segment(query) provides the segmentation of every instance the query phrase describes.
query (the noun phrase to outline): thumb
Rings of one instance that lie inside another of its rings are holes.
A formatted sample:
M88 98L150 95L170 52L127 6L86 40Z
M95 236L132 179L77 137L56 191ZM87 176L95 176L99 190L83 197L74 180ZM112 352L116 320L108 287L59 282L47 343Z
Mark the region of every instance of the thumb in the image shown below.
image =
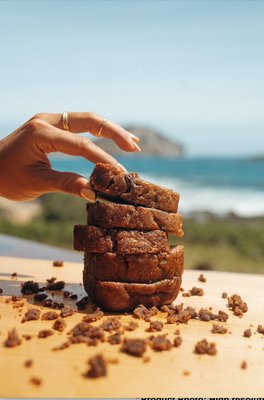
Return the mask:
M88 180L82 176L74 173L68 172L61 172L53 170L49 170L49 175L47 180L50 186L46 191L55 192L63 192L71 194L82 197L90 201L95 201L95 194L93 190L91 190Z

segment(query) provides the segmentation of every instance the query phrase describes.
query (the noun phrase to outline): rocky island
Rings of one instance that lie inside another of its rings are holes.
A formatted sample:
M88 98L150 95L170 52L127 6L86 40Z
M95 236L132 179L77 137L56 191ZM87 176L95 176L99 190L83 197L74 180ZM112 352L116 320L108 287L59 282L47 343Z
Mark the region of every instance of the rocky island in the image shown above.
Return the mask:
M150 128L144 127L130 126L126 126L125 129L134 134L140 138L140 145L142 152L137 154L133 153L127 153L120 149L114 142L104 138L96 140L96 144L100 147L107 152L116 156L118 155L127 156L131 155L135 156L155 156L178 157L182 157L184 154L184 150L183 146L179 143L167 137L161 133L156 130Z

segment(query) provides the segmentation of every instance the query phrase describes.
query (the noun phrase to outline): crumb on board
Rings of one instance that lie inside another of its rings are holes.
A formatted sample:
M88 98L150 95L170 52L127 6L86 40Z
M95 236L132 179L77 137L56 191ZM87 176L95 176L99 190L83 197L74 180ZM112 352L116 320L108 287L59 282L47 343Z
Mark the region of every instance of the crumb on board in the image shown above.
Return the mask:
M257 330L257 332L264 335L264 325L259 324Z
M47 298L41 302L41 306L45 307L46 308L57 309L61 309L65 307L64 303L59 303L55 301L54 302L51 298Z
M251 329L246 329L243 333L243 337L244 337L248 338L252 336L252 332Z
M88 323L97 321L97 320L101 319L104 315L103 311L101 311L98 307L93 313L85 315L82 320L84 322L88 322Z
M152 308L148 309L148 308L141 304L135 308L133 312L134 317L140 319L141 319L147 322L150 322L151 317L157 314L157 310L156 308Z
M227 292L223 292L221 296L223 299L226 299L228 295Z
M242 361L240 365L240 368L243 369L247 369L248 367L247 362L246 361Z
M207 280L207 278L202 274L200 274L198 278L198 281L202 282L206 282Z
M151 321L149 324L148 328L146 328L146 331L149 332L162 331L163 327L163 323L160 321Z
M200 320L205 321L209 321L214 320L216 319L216 315L209 310L204 308L201 308L198 313L198 316Z
M217 320L220 322L226 322L228 320L229 316L227 313L221 310L218 311Z
M42 384L42 380L40 378L36 377L31 377L30 382L32 385L39 386Z
M143 355L146 350L146 340L142 339L134 338L136 339L131 339L125 338L123 342L123 344L121 348L121 351L127 354L138 357L142 357Z
M197 354L207 354L213 356L217 354L216 344L213 342L210 343L205 339L202 340L197 342L195 346L194 352Z
M195 309L196 308L190 307L192 306L188 306L184 309L190 314L190 319L195 319L197 316L198 315Z
M48 296L47 294L43 293L38 293L34 295L33 300L37 302L41 302L47 298Z
M23 283L22 284L21 289L21 293L26 294L24 295L34 294L40 292L42 292L46 290L46 287L44 287L40 288L38 283L33 281L34 280L30 280Z
M150 356L145 355L145 357L144 355L142 359L143 363L146 363L150 361L151 360Z
M56 267L63 267L64 265L64 261L62 260L54 260L53 262L53 266Z
M103 321L101 327L102 325L103 330L110 332L117 330L121 328L121 323L118 317L109 317Z
M58 318L59 318L59 314L55 311L49 311L44 313L43 312L41 319L42 320L54 320Z
M13 328L12 330L8 332L8 334L7 338L4 343L4 346L7 347L13 347L17 346L21 344L21 340L17 332L16 328Z
M39 330L38 337L39 338L46 338L54 334L55 333L51 330L49 329L45 329L40 331Z
M70 347L71 343L70 341L66 341L61 344L57 346L52 348L52 351L58 351L63 350L69 347Z
M62 318L66 318L70 316L71 316L76 313L76 310L72 309L74 308L66 307L65 305L65 307L61 309L60 315Z
M64 290L63 293L63 297L65 298L69 298L71 300L76 300L78 299L78 295L71 292L67 290Z
M181 303L181 304L173 306L169 308L167 314L167 318L166 320L168 324L179 323L177 324L184 323L182 324L187 324L190 319L194 319L198 316L194 308L189 306L183 309L183 303Z
M11 302L17 302L25 299L21 296L17 296L13 295L10 297L5 299L5 303L7 303L7 304Z
M112 345L120 344L122 340L121 332L119 331L115 332L115 333L110 335L109 337L108 335L107 341Z
M33 364L33 360L31 359L29 359L24 362L24 366L27 368L30 368Z
M65 286L65 282L63 281L53 281L55 282L48 283L47 286L47 290L58 291L63 290Z
M227 332L227 328L222 325L214 324L213 325L211 332L214 334L226 334Z
M177 348L178 347L181 345L183 340L182 340L181 336L177 336L174 338L173 345L173 346Z
M14 303L12 307L15 309L16 308L21 308L19 309L23 308L24 304L23 300L22 302L16 302L15 305Z
M89 297L87 296L84 297L78 301L76 302L76 306L78 309L78 310L82 311L80 310L85 310L86 306L89 301Z
M21 321L23 323L28 321L39 320L40 316L41 313L39 309L33 308L29 308L25 314Z
M49 284L54 283L57 279L57 278L53 276L54 277L48 278L47 277L46 282Z
M106 361L108 364L118 364L119 363L119 359L117 358L107 358Z
M135 331L138 327L139 326L137 322L131 321L129 321L128 324L123 326L124 330L127 331Z
M72 343L85 343L88 345L97 345L99 341L104 342L105 338L105 334L104 331L101 326L94 326L88 323L84 322L81 322L76 325L73 328L70 333L71 333L72 337L69 338L71 344Z
M60 332L64 331L64 330L66 327L66 323L64 319L63 318L59 318L55 320L52 326L53 329Z
M196 287L194 286L190 291L191 296L203 296L204 294L204 290L201 288Z
M234 315L238 316L241 318L245 312L246 313L248 310L248 308L247 303L242 300L241 296L237 294L234 294L227 298L228 300L228 308L232 310Z
M32 339L32 335L28 334L22 334L22 337L26 340L31 340Z
M149 337L149 343L151 347L153 350L158 352L162 351L166 351L172 349L173 346L171 342L166 336L166 334L162 335L153 336L155 335L153 335Z
M107 363L102 354L99 354L92 357L88 360L89 368L86 374L84 375L85 377L94 378L102 377L107 375Z

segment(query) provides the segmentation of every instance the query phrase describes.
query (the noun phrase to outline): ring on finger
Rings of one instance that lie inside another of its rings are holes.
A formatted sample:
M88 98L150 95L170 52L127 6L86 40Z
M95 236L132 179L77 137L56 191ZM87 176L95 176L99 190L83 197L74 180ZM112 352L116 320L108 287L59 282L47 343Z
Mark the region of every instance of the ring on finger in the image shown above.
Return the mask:
M106 120L107 119L103 118L98 132L97 135L97 136L101 136L102 134L103 129L106 122Z
M62 120L63 128L64 130L69 131L68 116L68 112L63 112L62 116Z

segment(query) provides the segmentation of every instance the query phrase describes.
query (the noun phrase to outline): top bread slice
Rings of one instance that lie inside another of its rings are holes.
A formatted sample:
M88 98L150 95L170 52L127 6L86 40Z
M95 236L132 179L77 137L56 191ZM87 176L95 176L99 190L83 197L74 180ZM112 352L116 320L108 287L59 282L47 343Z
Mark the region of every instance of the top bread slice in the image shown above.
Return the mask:
M115 199L121 200L129 204L139 205L169 212L176 213L178 208L179 194L174 192L171 190L155 184L145 181L139 177L137 173L124 173L119 167L112 165L100 163L97 163L90 177L90 184L93 190L94 190L103 197L105 196L117 200Z

